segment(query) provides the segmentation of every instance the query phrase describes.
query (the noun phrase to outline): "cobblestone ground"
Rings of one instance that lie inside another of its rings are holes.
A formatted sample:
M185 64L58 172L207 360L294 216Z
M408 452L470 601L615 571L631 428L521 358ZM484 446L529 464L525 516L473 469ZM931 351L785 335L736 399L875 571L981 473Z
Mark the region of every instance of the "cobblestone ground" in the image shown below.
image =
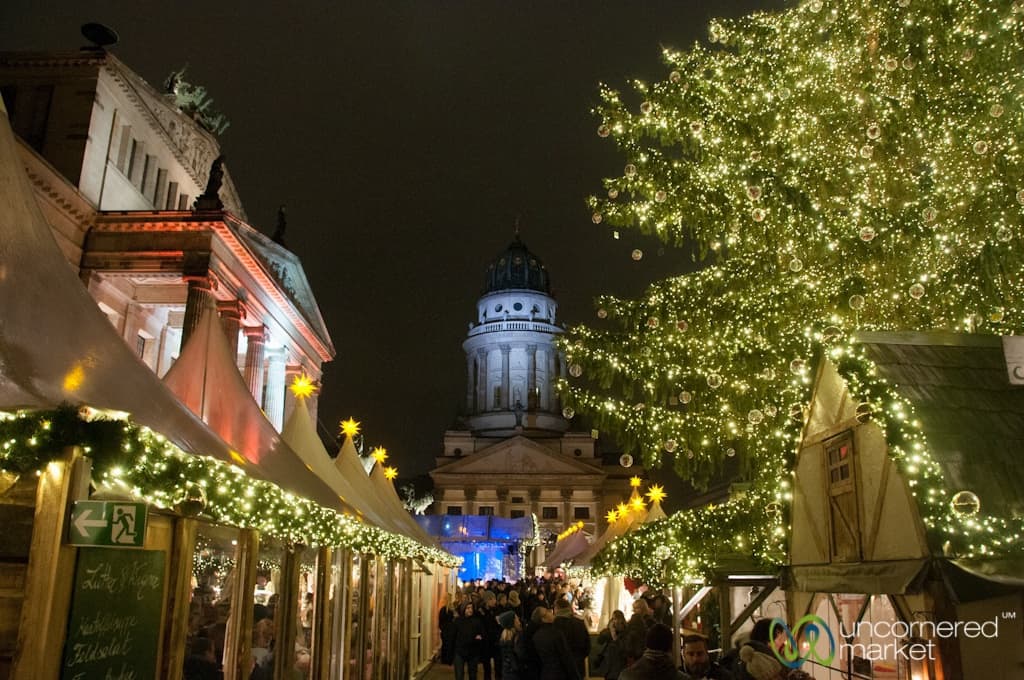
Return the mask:
M439 663L434 663L430 668L425 675L421 676L421 680L454 680L453 666L444 665ZM589 680L604 680L598 676L589 675ZM478 680L482 677L482 673L478 670Z

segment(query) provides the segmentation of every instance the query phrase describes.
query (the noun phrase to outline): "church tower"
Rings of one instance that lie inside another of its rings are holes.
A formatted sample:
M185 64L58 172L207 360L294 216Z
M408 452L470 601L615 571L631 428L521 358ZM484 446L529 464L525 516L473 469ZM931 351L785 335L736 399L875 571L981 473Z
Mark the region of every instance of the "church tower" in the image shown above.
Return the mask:
M636 465L626 470L615 456L605 462L592 431L571 431L556 391L557 380L565 374L565 360L555 344L563 329L557 325L557 308L547 271L539 257L528 249L517 232L513 242L486 267L483 291L464 342L467 385L460 427L445 432L442 452L430 474L434 484L434 502L430 513L441 517L424 522L447 550L467 558L459 575L463 578L484 578L510 573L511 562L519 569L541 567L557 536L571 528L586 536L595 536L608 509L629 499L629 476L643 473ZM541 543L523 563L516 549L522 545L521 529L533 534L531 515L536 517Z
M507 437L517 433L532 437L558 436L568 429L569 424L563 416L554 383L566 371L564 358L555 346L555 340L562 331L556 324L557 303L551 295L548 273L540 259L527 248L517 233L514 241L491 262L486 271L483 295L477 302L476 321L470 323L467 339L463 343L467 364L466 422L469 429L480 437Z

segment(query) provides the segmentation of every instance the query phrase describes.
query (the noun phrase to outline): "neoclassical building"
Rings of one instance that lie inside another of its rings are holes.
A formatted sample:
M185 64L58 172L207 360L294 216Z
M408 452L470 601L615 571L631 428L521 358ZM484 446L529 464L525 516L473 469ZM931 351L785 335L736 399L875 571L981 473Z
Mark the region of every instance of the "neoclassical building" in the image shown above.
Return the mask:
M616 457L606 462L598 449L594 432L572 431L572 412L563 411L554 385L566 372L565 359L554 343L563 330L557 322L557 303L552 295L549 274L541 260L526 247L517 232L515 240L487 266L484 290L464 342L467 384L461 428L445 432L443 452L430 474L435 485L432 513L444 515L480 515L513 518L536 516L543 538L559 532L580 521L586 534L595 535L607 511L630 497L629 477L644 473L639 467L623 468Z
M238 365L256 401L279 430L294 404L286 386L301 372L319 380L323 363L332 359L336 353L299 259L283 245L282 222L275 240L250 225L235 186L221 159L221 147L200 113L183 105L181 90L189 84L175 81L161 92L103 48L85 49L70 52L0 53L0 90L19 143L20 156L36 191L36 197L60 247L110 321L143 362L162 377L171 367L206 305L215 305ZM309 404L315 418L316 401Z

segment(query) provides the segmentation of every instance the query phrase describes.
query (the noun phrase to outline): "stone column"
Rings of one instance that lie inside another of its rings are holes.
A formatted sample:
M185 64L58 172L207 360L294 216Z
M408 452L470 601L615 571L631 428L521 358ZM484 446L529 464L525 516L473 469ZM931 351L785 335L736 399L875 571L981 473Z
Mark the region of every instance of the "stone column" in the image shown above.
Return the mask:
M217 306L222 326L228 340L228 345L231 352L232 359L237 366L238 345L238 341L241 324L241 320L244 315L240 300L229 300L227 301L218 301Z
M464 491L466 502L466 508L465 515L475 515L477 510L476 505L476 501L477 491L475 487L467 487Z
M508 345L501 345L500 348L502 355L502 362L501 407L507 411L510 407L510 355L511 347Z
M575 521L571 513L571 501L573 493L571 489L562 488L561 492L563 511L562 509L563 523L563 530L568 527Z
M558 370L557 377L561 378L567 375L565 354L557 351ZM562 409L561 400L554 388L554 381L552 381L553 397L553 410L558 413L561 413Z
M467 413L474 413L474 400L476 392L476 372L474 369L474 358L473 353L467 353L466 357L467 365L466 409Z
M477 374L476 397L476 413L482 413L488 410L488 396L487 392L488 382L487 353L483 348L477 350Z
M285 348L276 348L267 352L267 371L266 382L267 386L265 400L264 410L267 417L280 433L284 423L284 404L286 387L285 380Z
M508 517L507 506L509 494L508 488L504 487L497 487L497 502L496 515L500 517Z
M208 305L212 304L212 284L208 275L186 275L184 278L188 286L186 306L182 332L181 347L183 347L198 324L202 314Z
M266 337L266 328L262 325L257 326L247 326L244 330L247 340L244 379L258 405L262 405L262 398L264 375L264 356Z
M537 409L539 405L539 398L537 392L536 367L536 361L537 345L527 345L527 401L526 405L528 410L532 411Z
M284 422L288 421L296 405L296 398L290 388L296 378L303 373L302 366L298 364L292 364L288 363L285 367L284 415ZM314 412L311 409L311 418Z
M556 367L556 358L554 348L549 348L546 350L547 360L547 379L545 387L546 402L543 408L547 411L552 412L556 411L555 399L556 401L555 387L556 377L555 373Z

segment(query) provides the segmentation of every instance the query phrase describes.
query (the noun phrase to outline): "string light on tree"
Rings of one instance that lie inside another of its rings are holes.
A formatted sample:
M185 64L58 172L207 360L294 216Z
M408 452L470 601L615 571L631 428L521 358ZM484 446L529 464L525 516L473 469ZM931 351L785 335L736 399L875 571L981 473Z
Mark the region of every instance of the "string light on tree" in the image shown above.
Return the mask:
M1018 65L1024 60L1024 15L1003 2L884 3L835 0L826 7L814 0L780 12L712 22L713 44L665 52L665 80L637 84L630 97L604 85L596 114L623 158L624 173L606 179L589 204L604 226L653 235L670 244L692 243L707 260L701 271L656 282L636 300L601 296L602 328L579 326L564 336L562 347L587 378L585 385L560 381L564 404L615 435L620 445L650 465L663 460L700 488L734 455L751 484L743 499L686 513L622 537L600 554L594 564L640 565L659 540L687 559L675 561L675 578L713 570L718 540L692 528L706 525L733 539L733 547L768 564L782 560L787 527L785 513L764 512L768 504L785 504L793 492L782 485L800 436L819 356L835 362L855 399L870 405L867 417L886 430L891 454L912 487L928 529L943 534L959 555L1021 552L1021 520L953 512L945 484L906 402L876 376L872 364L849 338L858 330L903 331L944 330L999 334L1024 333L1024 249L1021 244L1024 197L1024 150L1017 140L1024 121Z

